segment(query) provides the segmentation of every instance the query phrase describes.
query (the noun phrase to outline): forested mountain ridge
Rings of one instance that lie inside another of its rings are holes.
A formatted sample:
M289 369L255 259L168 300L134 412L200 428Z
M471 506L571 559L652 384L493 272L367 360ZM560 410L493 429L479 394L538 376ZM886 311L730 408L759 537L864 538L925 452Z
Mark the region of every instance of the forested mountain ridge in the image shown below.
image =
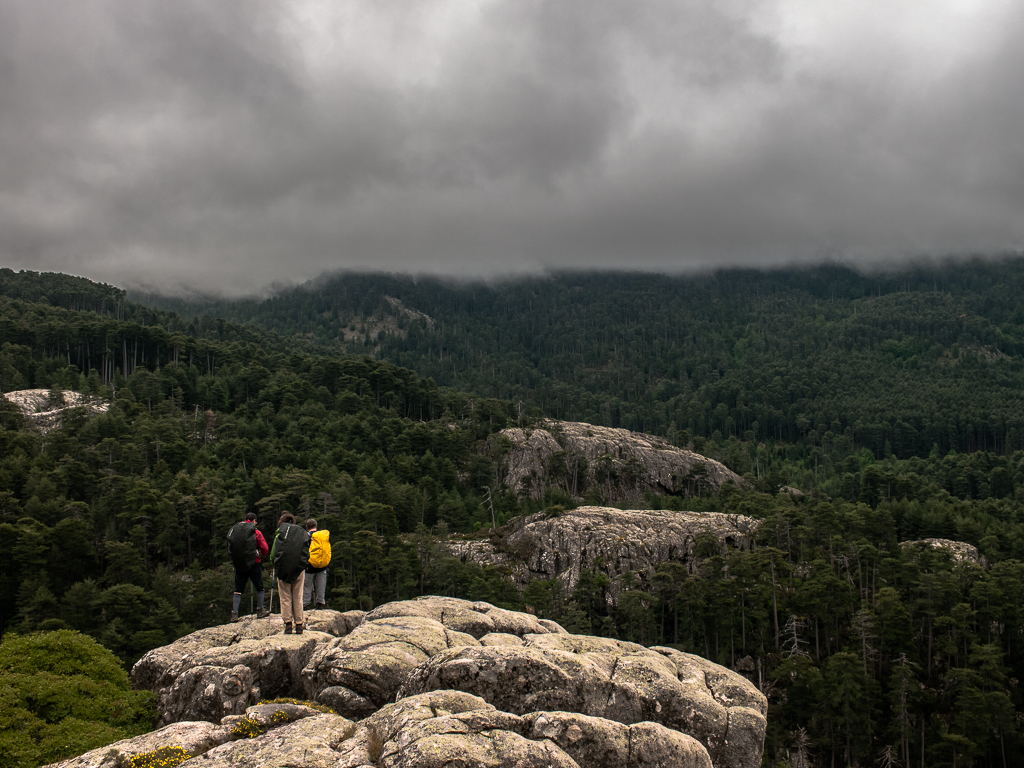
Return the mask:
M208 370L217 363L208 342L256 345L265 351L292 352L303 345L296 339L284 339L271 332L206 316L187 320L172 312L157 310L126 300L126 292L119 288L57 273L16 272L0 267L0 332L4 341L41 350L54 366L61 360L87 374L95 369L101 384L112 385L116 368L124 378L139 368L152 368L166 361L193 363L202 358ZM10 391L31 386L31 378L19 374L19 365L0 365L0 391Z
M708 275L675 277L627 273L562 274L492 284L464 283L389 275L345 274L326 278L261 301L217 302L195 305L148 297L157 305L249 322L332 349L370 354L410 368L443 384L538 407L549 416L674 437L684 431L693 437L784 441L828 453L834 440L846 437L881 457L890 452L902 459L931 452L1024 449L1024 422L1016 396L1024 382L1024 312L1016 299L1024 288L1024 259L1014 259L921 265L877 277L835 266L767 271L723 270ZM415 310L431 320L417 319L404 310Z
M96 637L127 662L194 627L223 623L230 607L231 569L226 562L223 533L249 508L269 535L281 508L315 515L335 543L328 589L332 608L368 608L415 594L445 594L520 609L525 605L573 630L674 646L745 671L770 698L766 762L867 765L889 749L906 765L1001 765L1024 746L1019 720L1024 674L1024 456L1005 435L998 440L973 438L974 452L932 444L910 455L859 430L877 404L833 397L847 372L816 361L811 335L806 360L764 357L772 390L792 409L849 406L836 414L839 426L810 422L773 432L706 430L735 407L717 400L705 409L705 436L678 422L674 441L723 461L749 481L749 489L726 484L718 495L646 495L640 508L723 512L762 520L749 551L697 540L694 569L664 562L643 586L629 569L611 583L607 574L584 570L570 595L553 580L532 580L521 594L501 572L452 559L436 541L453 533L485 540L512 556L515 516L573 506L570 495L550 488L541 500L520 499L501 484L495 470L505 448L496 433L542 415L537 407L439 387L430 379L369 356L339 356L330 345L209 317L187 318L134 305L55 305L64 277L12 272L6 279L37 284L36 294L0 298L0 384L5 388L74 389L111 403L106 415L71 417L43 437L0 401L0 569L7 588L0 596L3 630L76 629ZM988 308L978 293L977 328L932 362L902 360L911 406L951 418L943 390L920 390L921 382L942 371L961 384L963 402L989 407L995 391L1008 409L1018 373L1017 318L996 285ZM693 358L678 358L692 398L757 369L746 364L758 349L696 349ZM847 322L891 323L872 307L968 301L953 289L834 300L849 303ZM704 312L709 335L730 306L752 317L742 300L689 287L683 293ZM927 546L899 544L931 537L976 545L992 567L987 570ZM638 354L620 345L616 367L593 371L600 381L646 379L623 366ZM797 364L824 371L825 390L799 383ZM790 349L785 323L767 318L783 337L764 340L765 350ZM789 325L815 324L801 314L814 305L795 302ZM714 376L692 389L712 358L724 363ZM809 491L802 499L775 492L787 482ZM952 334L946 307L936 311L936 327ZM654 346L656 339L632 320L627 328ZM410 319L408 339L430 337ZM868 362L890 359L865 346ZM789 402L797 384L811 394ZM491 532L490 497L499 529ZM402 305L426 312L406 295Z

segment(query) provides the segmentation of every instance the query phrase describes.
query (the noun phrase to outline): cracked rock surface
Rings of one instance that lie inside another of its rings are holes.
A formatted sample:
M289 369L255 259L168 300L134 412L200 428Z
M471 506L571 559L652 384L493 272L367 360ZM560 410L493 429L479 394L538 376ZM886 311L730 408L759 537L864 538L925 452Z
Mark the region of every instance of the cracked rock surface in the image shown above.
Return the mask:
M628 725L644 722L658 723L674 731L691 735L704 746L716 766L755 768L760 764L761 749L750 749L755 744L763 745L766 708L765 698L742 677L693 655L667 649L648 649L614 641L563 636L527 637L519 645L456 648L437 654L414 671L398 694L401 698L433 690L459 690L478 695L501 710L520 715L543 710L574 712Z
M766 699L746 678L698 657L667 648L650 648L614 639L571 635L556 624L487 604L435 596L387 604L365 615L317 611L317 630L285 637L279 616L202 630L145 656L132 671L134 685L157 691L163 728L57 764L65 768L125 768L133 756L179 746L191 755L182 765L405 768L433 766L530 766L752 768L760 765L765 735Z

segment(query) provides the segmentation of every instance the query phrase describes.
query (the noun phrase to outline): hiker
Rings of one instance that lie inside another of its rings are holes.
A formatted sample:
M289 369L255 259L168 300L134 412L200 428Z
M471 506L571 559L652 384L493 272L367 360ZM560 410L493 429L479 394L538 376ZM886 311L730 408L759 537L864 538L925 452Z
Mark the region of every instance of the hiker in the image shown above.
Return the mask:
M305 570L308 563L311 537L306 530L295 524L295 518L290 512L284 512L279 519L279 524L272 548L271 553L280 593L281 613L284 623L284 634L292 634L294 625L294 634L303 634L303 606L302 601Z
M256 513L248 512L245 520L234 525L227 534L228 546L234 568L235 582L230 622L239 622L239 610L242 593L246 586L247 581L251 581L256 592L257 602L257 618L266 618L270 613L264 609L264 591L261 560L268 552L268 546L262 534L256 526Z
M303 592L303 609L308 610L314 607L312 602L315 590L315 609L323 609L327 607L325 598L326 582L326 569L331 559L331 547L329 541L329 530L318 530L316 519L311 518L306 520L304 527L311 537L309 562L307 566Z

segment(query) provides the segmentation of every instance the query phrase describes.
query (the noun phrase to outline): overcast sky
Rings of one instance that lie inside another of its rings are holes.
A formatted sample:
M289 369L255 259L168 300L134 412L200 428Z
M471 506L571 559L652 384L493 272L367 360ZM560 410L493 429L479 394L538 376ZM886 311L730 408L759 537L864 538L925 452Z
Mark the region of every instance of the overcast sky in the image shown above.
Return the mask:
M339 269L369 268L466 276L502 275L568 267L679 270L707 265L843 258L873 260L912 255L1020 249L1024 240L1024 4L1017 0L586 0L215 0L0 0L0 266L74 273L128 287L187 288L238 294Z

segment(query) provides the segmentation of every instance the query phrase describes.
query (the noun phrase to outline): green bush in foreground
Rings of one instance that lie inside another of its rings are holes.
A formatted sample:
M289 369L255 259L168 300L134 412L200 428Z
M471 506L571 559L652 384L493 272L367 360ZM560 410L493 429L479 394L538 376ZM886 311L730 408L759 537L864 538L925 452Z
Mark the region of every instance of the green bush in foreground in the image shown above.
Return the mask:
M149 731L153 716L153 694L130 690L128 675L113 654L90 637L69 629L21 636L7 634L0 643L0 768L29 768L67 758L121 739Z

